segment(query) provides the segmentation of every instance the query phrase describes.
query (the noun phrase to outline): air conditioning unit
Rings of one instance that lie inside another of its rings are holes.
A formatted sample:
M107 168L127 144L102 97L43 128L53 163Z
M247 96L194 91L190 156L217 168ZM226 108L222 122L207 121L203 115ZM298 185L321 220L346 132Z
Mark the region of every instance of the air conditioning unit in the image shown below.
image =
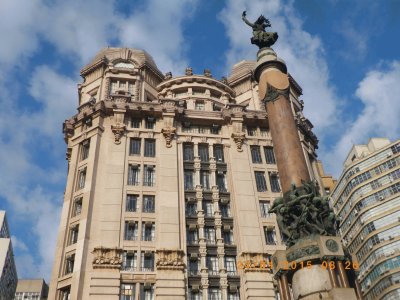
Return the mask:
M388 153L386 154L387 158L390 158L392 155L392 153Z
M197 229L197 225L195 224L190 224L189 227L189 231L195 231Z
M192 203L196 202L196 198L194 197L187 197L187 202Z
M379 197L380 202L381 201L385 199L386 198L382 195L380 196Z
M194 261L197 260L198 260L198 253L190 253L190 260Z
M229 199L227 198L221 198L221 203L224 204L228 204L229 203Z
M362 235L361 240L362 241L364 241L364 237Z
M369 249L372 249L373 247L373 245L369 245Z
M192 285L191 290L192 292L197 293L199 292L200 286L198 285Z
M348 219L347 224L350 225L351 223L350 219L349 221Z
M238 289L239 288L235 285L229 285L229 292L232 293L236 293Z
M354 210L355 217L356 216L358 215L358 210Z
M223 231L227 232L231 230L231 226L229 225L224 225L223 227Z
M145 282L144 285L144 289L147 290L151 289L152 285L150 282Z
M152 256L153 252L150 250L145 250L144 255L145 257L149 257Z

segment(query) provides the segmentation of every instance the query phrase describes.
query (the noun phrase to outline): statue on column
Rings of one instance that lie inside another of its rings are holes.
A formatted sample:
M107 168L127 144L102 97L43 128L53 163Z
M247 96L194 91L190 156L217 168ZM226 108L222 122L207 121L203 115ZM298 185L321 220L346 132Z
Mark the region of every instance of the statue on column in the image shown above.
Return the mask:
M260 49L263 48L268 48L272 46L277 40L278 36L277 32L266 32L265 29L267 27L271 27L270 21L267 19L262 15L253 23L250 22L246 17L246 11L243 11L242 16L242 20L253 29L253 36L251 39L251 43L257 45Z

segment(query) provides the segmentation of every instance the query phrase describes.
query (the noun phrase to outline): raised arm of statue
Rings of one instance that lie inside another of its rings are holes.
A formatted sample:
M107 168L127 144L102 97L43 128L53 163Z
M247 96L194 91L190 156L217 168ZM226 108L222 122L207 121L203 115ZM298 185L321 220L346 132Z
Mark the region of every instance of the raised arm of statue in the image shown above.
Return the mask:
M246 11L243 11L242 16L242 20L249 26L253 28L254 28L255 24L252 23L248 21L248 19L246 17Z

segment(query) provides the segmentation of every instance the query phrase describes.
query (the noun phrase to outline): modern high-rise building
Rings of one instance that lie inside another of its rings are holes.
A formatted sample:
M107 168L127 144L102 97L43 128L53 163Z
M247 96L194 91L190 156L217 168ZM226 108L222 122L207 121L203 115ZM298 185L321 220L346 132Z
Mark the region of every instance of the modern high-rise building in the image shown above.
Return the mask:
M183 76L173 77L171 73L162 74L151 57L145 51L123 48L106 48L99 52L92 62L82 69L83 82L78 85L79 98L77 114L64 122L64 129L69 169L49 295L49 299L105 299L109 300L192 299L275 299L276 290L270 269L259 265L278 249L285 249L274 215L269 214L270 204L281 192L274 151L274 144L269 131L268 116L257 94L258 86L252 75L255 62L243 61L235 65L229 78L215 79L208 69L201 75L195 75L189 67ZM312 125L303 115L303 102L299 100L302 90L290 75L290 101L311 178L322 184L317 169L315 151L318 141L312 130Z
M14 300L46 300L48 295L48 286L44 280L42 279L19 279L18 282Z
M0 211L0 300L9 300L14 298L14 296L18 280L11 240L10 233L6 217L5 211Z
M344 169L334 190L331 195L335 211L340 219L340 231L344 244L359 266L357 277L364 300L373 300L377 299L388 300L400 299L400 180L400 139L392 143L386 138L372 138L367 145L354 145L347 157L344 164Z

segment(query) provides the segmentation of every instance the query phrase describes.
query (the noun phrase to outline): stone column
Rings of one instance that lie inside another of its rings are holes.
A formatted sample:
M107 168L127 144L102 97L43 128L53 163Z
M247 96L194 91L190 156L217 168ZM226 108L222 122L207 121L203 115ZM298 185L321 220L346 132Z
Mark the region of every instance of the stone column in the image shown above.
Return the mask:
M284 193L290 190L291 183L300 188L302 181L310 182L310 177L298 133L292 110L290 104L289 96L290 86L285 63L281 60L277 58L276 53L270 48L263 48L258 53L258 60L255 75L256 79L259 83L259 99L265 103L268 116L270 130L272 139L274 143L275 152L282 189Z

